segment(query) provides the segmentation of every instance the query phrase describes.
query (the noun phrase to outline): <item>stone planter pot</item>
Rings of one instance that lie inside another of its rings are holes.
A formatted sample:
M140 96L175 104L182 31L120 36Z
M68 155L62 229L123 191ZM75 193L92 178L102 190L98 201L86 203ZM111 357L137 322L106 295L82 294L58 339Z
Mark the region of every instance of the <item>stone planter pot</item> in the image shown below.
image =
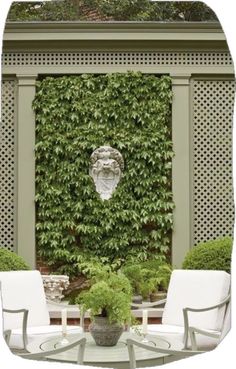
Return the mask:
M155 293L151 293L150 296L150 302L154 302L159 301L165 299L167 295L166 292L153 292Z
M143 300L142 296L140 295L133 295L132 299L132 303L137 304L142 304ZM131 309L134 310L139 308L137 307L133 307L133 305Z
M103 317L97 316L91 324L90 323L89 329L91 334L95 341L98 346L115 346L117 343L123 331L124 327L117 324L111 324L108 319L107 317Z

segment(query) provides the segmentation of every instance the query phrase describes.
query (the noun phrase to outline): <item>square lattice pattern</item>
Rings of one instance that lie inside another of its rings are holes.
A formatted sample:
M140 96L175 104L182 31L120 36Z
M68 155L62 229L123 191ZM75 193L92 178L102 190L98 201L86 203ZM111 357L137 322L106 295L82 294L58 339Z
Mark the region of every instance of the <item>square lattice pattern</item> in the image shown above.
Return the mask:
M193 216L194 244L211 239L233 234L234 215L232 172L232 123L235 85L233 80L194 80L193 85ZM15 130L14 124L15 118L15 80L5 80L2 84L2 120L0 134L0 163L1 167L0 184L0 247L4 247L10 250L14 250L14 237L15 183L14 179L15 167L15 156L14 152Z
M14 250L14 213L15 207L14 200L15 182L14 180L15 164L14 143L15 139L15 129L14 125L15 117L15 81L2 81L2 120L0 130L0 164L1 168L0 181L0 216L1 220L0 225L0 246L8 249L12 251Z
M77 65L79 66L88 65L92 66L103 65L109 66L114 65L150 65L175 66L179 65L186 66L227 66L232 65L232 60L230 54L227 52L77 52L73 53L69 52L51 52L43 53L39 52L31 53L26 53L21 52L17 53L5 53L2 57L2 62L4 66L70 66Z
M232 128L235 84L234 81L226 80L195 80L193 84L193 211L194 233L194 244L205 241L229 235L233 237L234 213L232 169Z

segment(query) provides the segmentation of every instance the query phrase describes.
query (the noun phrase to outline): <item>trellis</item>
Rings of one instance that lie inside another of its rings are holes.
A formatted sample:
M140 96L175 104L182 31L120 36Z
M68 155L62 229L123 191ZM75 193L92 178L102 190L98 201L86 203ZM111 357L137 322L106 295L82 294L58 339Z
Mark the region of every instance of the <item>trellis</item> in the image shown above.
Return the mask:
M166 24L142 25L140 29L137 24L127 26L107 25L92 25L89 33L87 25L80 24L66 25L60 24L50 25L50 32L47 33L46 24L27 25L10 24L6 29L4 51L2 56L3 72L2 97L2 116L0 162L1 168L0 215L1 219L0 246L15 250L33 264L35 256L34 219L34 117L31 106L35 91L35 81L46 75L64 75L71 74L124 72L128 70L138 70L144 73L165 74L171 75L173 82L173 103L172 120L175 157L173 161L173 190L176 207L174 214L174 229L172 241L172 256L174 265L180 265L187 250L199 242L227 235L232 235L234 218L232 179L232 123L235 86L232 60L219 25L186 25L180 23L175 26ZM34 46L41 40L37 52ZM112 33L117 37L110 43Z

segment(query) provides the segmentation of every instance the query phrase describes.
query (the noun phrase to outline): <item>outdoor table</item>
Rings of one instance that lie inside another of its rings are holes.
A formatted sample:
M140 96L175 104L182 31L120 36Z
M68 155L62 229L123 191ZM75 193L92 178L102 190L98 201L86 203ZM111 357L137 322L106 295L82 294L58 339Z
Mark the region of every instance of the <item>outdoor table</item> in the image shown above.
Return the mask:
M126 344L126 338L132 338L138 340L142 340L142 336L128 332L123 332L116 346L109 347L97 346L90 333L86 333L82 334L87 338L84 357L84 365L88 365L120 369L125 369L129 368L129 361L128 350ZM136 358L138 366L146 367L156 365L161 365L165 363L164 358L168 355L152 352L135 346ZM37 352L51 350L59 347L63 336L53 336L53 337L42 339L42 337L36 340L31 344L28 345L27 349L31 352ZM76 362L77 358L77 348L72 349L50 357L48 360L54 360L64 362ZM155 346L168 349L170 345L166 340L152 335L148 335L149 344ZM69 334L67 338L70 343L79 338L82 335Z

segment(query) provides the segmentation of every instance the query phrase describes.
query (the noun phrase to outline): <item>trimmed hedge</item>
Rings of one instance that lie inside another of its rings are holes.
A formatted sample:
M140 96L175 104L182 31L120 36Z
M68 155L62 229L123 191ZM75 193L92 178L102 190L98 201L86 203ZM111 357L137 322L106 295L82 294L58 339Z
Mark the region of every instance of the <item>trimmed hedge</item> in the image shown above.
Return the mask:
M26 270L30 270L30 268L23 258L19 256L15 253L10 251L3 248L0 248L0 271L7 271Z
M219 239L205 242L206 243L201 243L193 248L192 250L188 252L186 256L182 265L183 269L193 269L200 270L198 269L213 270L223 270L230 273L231 269L232 240L233 239L229 237Z

